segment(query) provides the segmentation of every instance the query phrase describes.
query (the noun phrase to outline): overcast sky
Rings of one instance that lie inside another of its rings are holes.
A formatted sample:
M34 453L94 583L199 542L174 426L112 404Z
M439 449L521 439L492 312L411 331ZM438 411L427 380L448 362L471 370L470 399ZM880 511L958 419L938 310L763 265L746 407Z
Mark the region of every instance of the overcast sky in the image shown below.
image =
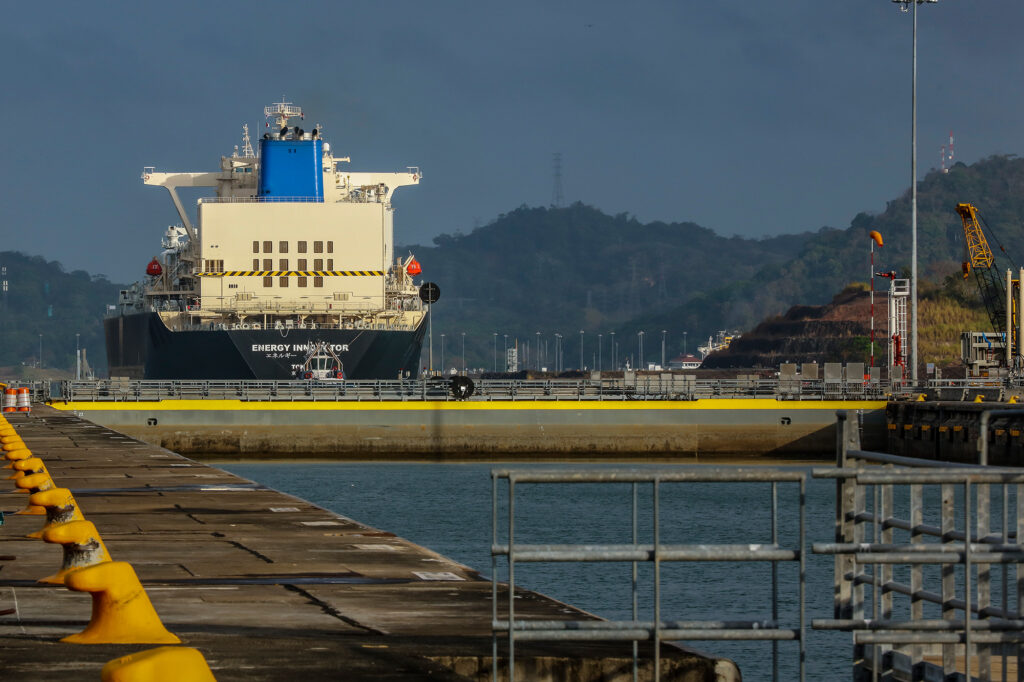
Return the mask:
M396 192L396 241L428 243L435 234L469 231L520 205L549 205L553 195L552 154L561 152L564 200L579 200L611 213L630 212L642 220L695 221L722 234L756 236L846 226L858 211L876 212L909 186L911 17L888 0L747 2L417 2L334 2L18 3L6 6L0 44L5 69L0 250L17 249L126 282L140 277L166 226L178 221L166 191L140 184L143 165L171 171L216 171L218 159L239 144L243 122L262 135L264 105L285 98L305 108L307 123L320 122L336 154L352 156L352 170L389 171L420 166L423 184ZM942 0L919 8L919 175L939 161L939 147L954 130L957 161L1021 151L1024 2Z

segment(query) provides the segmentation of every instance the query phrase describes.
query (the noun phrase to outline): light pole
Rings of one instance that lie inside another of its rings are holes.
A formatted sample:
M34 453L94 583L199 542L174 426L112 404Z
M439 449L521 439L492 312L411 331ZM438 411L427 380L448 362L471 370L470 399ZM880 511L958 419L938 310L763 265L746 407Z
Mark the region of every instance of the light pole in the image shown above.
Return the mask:
M911 330L911 381L916 387L918 380L918 274L917 249L918 245L917 224L917 70L917 5L925 3L934 3L938 0L892 0L901 5L901 11L908 11L907 5L911 4L913 9L912 30L912 108L911 161L911 221L912 243L911 304L912 311Z
M580 333L580 363L579 367L580 371L583 371L584 367L583 348L584 330L581 329L579 333Z
M879 247L883 246L882 236L876 231L872 231L868 234L871 239L870 272L869 284L870 296L870 368L874 368L874 282L875 274L873 260L875 243L877 243Z
M444 376L445 372L445 361L444 357L445 341L445 335L443 332L441 335L441 346L440 363L441 375Z
M603 334L599 333L598 336L599 340L599 344L597 364L597 368L598 372L602 372L603 360L603 347L602 349Z
M493 355L493 366L492 370L496 373L496 348L497 332L492 333L493 337L494 346Z
M503 361L504 371L508 371L508 362L507 343L508 335L504 333L503 348Z
M662 330L661 353L661 367L664 369L666 366L666 338L667 330Z
M562 335L559 333L555 333L555 369L557 373L561 371L562 356L561 355L561 343Z
M465 355L465 332L461 332L462 340L462 370L463 376L467 374L466 368Z
M43 367L43 336L41 332L39 335L39 368L42 369Z
M611 351L613 356L612 365L612 371L617 371L617 355L615 343L615 332L611 330L610 334L611 338Z
M683 331L684 339L684 347L683 345L684 357L687 353L687 331Z
M76 332L76 380L81 380L81 365L80 342L80 334Z
M642 330L637 332L638 340L638 359L636 365L636 370L641 370L644 362L643 343L644 332Z

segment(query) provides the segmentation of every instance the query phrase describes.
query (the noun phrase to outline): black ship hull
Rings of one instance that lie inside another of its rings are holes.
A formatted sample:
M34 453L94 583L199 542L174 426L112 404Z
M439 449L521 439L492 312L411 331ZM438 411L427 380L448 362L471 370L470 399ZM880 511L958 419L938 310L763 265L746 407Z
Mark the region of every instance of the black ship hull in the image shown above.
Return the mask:
M427 319L414 331L316 328L173 331L167 328L158 314L152 312L113 316L104 320L108 366L111 377L153 380L290 380L302 377L301 367L311 343L322 342L329 343L344 365L344 376L349 379L394 379L405 375L416 376Z

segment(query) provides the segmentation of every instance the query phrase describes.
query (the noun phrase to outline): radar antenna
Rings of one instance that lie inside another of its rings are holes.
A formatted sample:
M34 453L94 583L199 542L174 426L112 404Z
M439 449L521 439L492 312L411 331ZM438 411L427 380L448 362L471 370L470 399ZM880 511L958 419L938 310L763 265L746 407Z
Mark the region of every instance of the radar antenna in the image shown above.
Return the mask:
M255 154L251 142L248 126L247 124L243 124L243 145L242 158L255 158Z
M264 108L266 118L274 117L276 126L278 129L286 127L290 118L298 117L303 118L303 113L301 108L292 103L283 101L285 97L282 97L282 101L268 106Z

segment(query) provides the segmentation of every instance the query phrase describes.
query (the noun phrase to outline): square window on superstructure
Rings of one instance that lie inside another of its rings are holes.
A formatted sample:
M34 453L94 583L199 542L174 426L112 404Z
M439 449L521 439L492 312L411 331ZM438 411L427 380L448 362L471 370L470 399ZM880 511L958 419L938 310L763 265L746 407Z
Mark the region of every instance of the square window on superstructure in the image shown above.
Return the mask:
M283 276L279 278L279 286L285 288L289 287L289 279L287 276Z
M257 272L260 268L260 261L258 258L254 258L252 262L252 269Z
M297 249L298 253L307 253L307 241L297 241Z
M289 263L288 259L279 259L279 270L286 271L289 269Z
M308 267L308 259L298 259L297 267L299 271L307 271Z
M264 241L263 244L263 252L266 253L272 253L272 241Z
M322 288L323 286L323 277L317 276L313 278L314 280L314 287L318 287Z
M263 276L263 286L266 287L272 287L273 285L273 277L269 276L265 276L264 278Z
M333 241L327 241L327 253L333 253Z
M323 243L322 241L314 241L314 253L323 253L324 248Z
M284 253L288 253L289 249L289 243L286 241L279 241L279 252L283 254Z
M329 271L333 271L334 269L334 263L333 259L327 259L327 270Z
M273 269L272 259L266 257L263 261L263 270L268 271Z
M252 242L253 246L253 253L259 253L260 250L259 247L260 244L259 241L254 241Z
M307 277L303 276L296 277L297 281L297 286L301 288L303 288L307 287Z
M324 261L325 260L317 258L319 259L314 259L314 271L323 271Z

